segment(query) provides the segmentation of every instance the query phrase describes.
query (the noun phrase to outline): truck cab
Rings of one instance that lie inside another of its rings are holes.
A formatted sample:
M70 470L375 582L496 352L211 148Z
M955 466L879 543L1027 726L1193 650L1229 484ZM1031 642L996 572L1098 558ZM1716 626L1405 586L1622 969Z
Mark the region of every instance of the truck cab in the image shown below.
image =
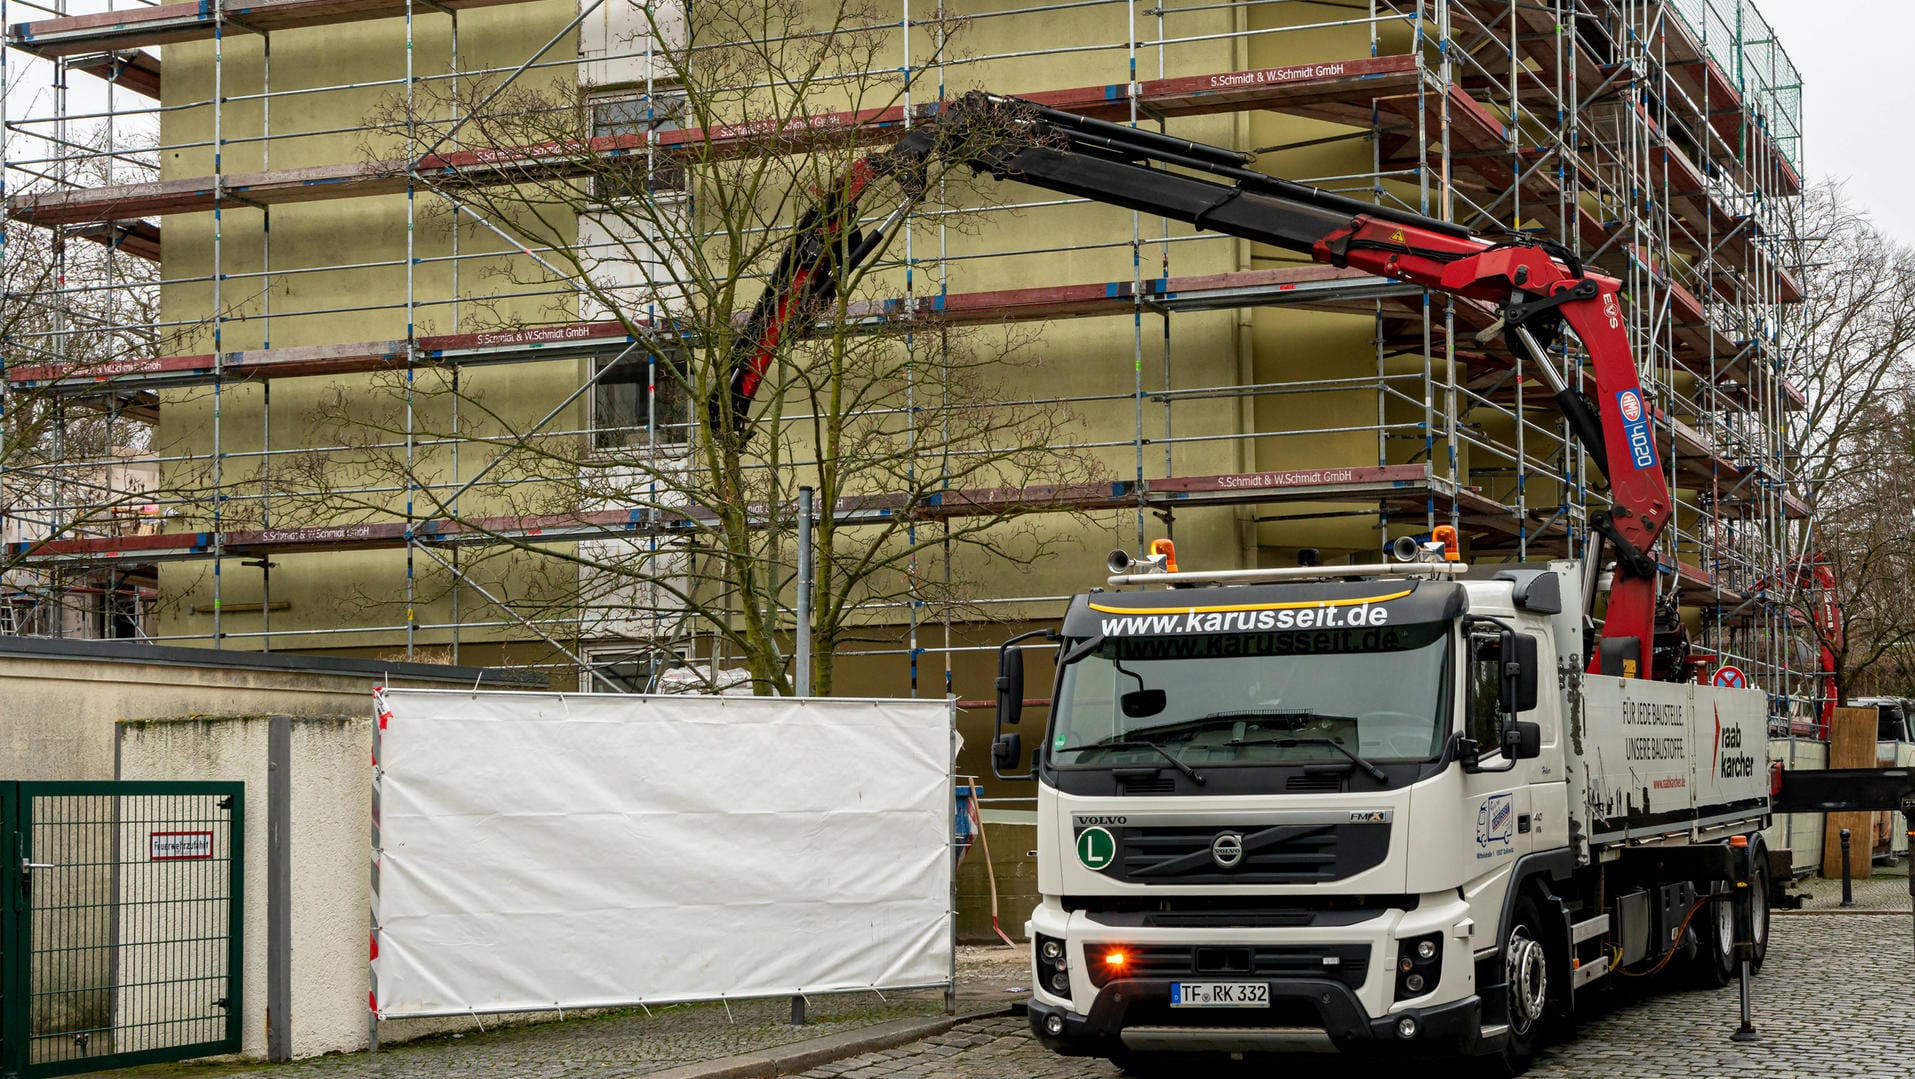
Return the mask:
M1608 958L1576 962L1579 946L1611 928L1595 909L1574 914L1578 868L1597 863L1593 825L1648 810L1662 791L1607 791L1599 773L1579 768L1585 659L1578 563L1470 571L1456 563L1421 560L1404 565L1221 573L1168 589L1092 593L1074 598L1060 626L1051 718L1030 763L1038 784L1038 904L1026 926L1033 948L1032 1031L1052 1049L1133 1063L1150 1052L1259 1053L1334 1047L1487 1053L1519 1073L1539 1045L1547 1016L1566 1007L1571 988L1607 971ZM1687 762L1695 753L1671 727L1665 742L1643 733L1629 752ZM1006 662L999 700L1021 699L1021 661ZM995 750L1006 771L1019 756L1020 734L1001 734ZM1750 744L1761 747L1760 694L1752 694ZM1658 923L1633 950L1637 958L1671 929Z

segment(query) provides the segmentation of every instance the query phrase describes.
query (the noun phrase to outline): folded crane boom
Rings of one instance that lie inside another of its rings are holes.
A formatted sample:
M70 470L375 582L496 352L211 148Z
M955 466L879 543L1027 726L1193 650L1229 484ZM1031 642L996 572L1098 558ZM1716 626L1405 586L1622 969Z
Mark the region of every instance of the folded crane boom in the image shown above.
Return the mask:
M922 197L931 164L966 166L981 174L1171 219L1437 291L1489 307L1500 317L1485 339L1500 329L1547 383L1572 430L1609 482L1613 507L1589 521L1598 545L1606 544L1618 563L1606 612L1603 648L1592 650L1591 668L1643 676L1681 674L1652 670L1658 569L1652 548L1670 518L1672 502L1655 446L1652 419L1627 339L1616 279L1588 272L1572 254L1554 243L1524 237L1487 240L1451 223L1347 198L1247 169L1245 154L1081 116L1018 99L973 92L912 129L895 145L858 162L808 211L733 348L728 392L709 403L715 428L745 433L752 400L781 341L809 329L846 275L878 252L903 214ZM1597 412L1558 373L1545 350L1566 324L1588 352ZM856 229L862 197L882 177L900 189L898 209L869 232Z

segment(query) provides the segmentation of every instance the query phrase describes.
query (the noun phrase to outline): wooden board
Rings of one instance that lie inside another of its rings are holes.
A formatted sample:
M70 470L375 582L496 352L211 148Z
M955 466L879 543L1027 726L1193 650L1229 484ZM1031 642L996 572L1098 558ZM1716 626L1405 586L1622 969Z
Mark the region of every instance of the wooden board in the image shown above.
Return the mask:
M1831 719L1829 769L1877 768L1876 746L1878 727L1878 714L1875 708L1836 708ZM1824 877L1839 879L1842 872L1841 863L1840 832L1844 827L1851 831L1850 873L1855 880L1865 879L1870 874L1873 814L1863 812L1826 814L1824 853L1822 871Z

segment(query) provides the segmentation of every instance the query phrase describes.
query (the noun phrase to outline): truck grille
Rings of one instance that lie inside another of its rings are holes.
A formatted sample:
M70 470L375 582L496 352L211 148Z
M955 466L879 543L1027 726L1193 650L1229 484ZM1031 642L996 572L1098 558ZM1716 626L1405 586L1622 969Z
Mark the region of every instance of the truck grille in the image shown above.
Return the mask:
M1233 829L1213 827L1134 827L1114 830L1120 849L1107 874L1129 883L1224 884L1281 884L1340 880L1381 863L1388 851L1390 825L1385 823L1282 825ZM1222 867L1212 856L1212 843L1227 830L1241 836L1242 857L1234 866Z
M1173 777L1166 775L1154 775L1150 776L1124 776L1119 779L1120 791L1121 795L1171 794L1176 791L1176 784Z
M1371 951L1369 944L1243 946L1233 947L1165 945L1132 946L1124 949L1129 958L1125 976L1129 978L1173 979L1197 976L1244 979L1324 979L1337 981L1354 989L1360 988L1366 979ZM1095 959L1089 963L1093 982L1101 985L1108 979Z

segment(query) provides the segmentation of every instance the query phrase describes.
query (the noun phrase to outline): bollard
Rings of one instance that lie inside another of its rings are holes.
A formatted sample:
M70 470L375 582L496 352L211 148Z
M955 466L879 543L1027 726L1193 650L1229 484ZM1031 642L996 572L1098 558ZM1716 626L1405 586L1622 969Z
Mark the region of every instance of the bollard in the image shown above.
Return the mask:
M1852 894L1852 878L1850 858L1851 852L1851 829L1843 828L1840 833L1842 880L1842 898L1839 905L1842 908L1852 908L1856 905Z
M1752 1042L1759 1039L1752 1022L1751 995L1751 970L1755 949L1753 931L1752 888L1752 853L1747 836L1733 836L1730 841L1735 876L1733 906L1735 942L1734 948L1739 974L1740 998L1740 1027L1730 1036L1733 1042Z

